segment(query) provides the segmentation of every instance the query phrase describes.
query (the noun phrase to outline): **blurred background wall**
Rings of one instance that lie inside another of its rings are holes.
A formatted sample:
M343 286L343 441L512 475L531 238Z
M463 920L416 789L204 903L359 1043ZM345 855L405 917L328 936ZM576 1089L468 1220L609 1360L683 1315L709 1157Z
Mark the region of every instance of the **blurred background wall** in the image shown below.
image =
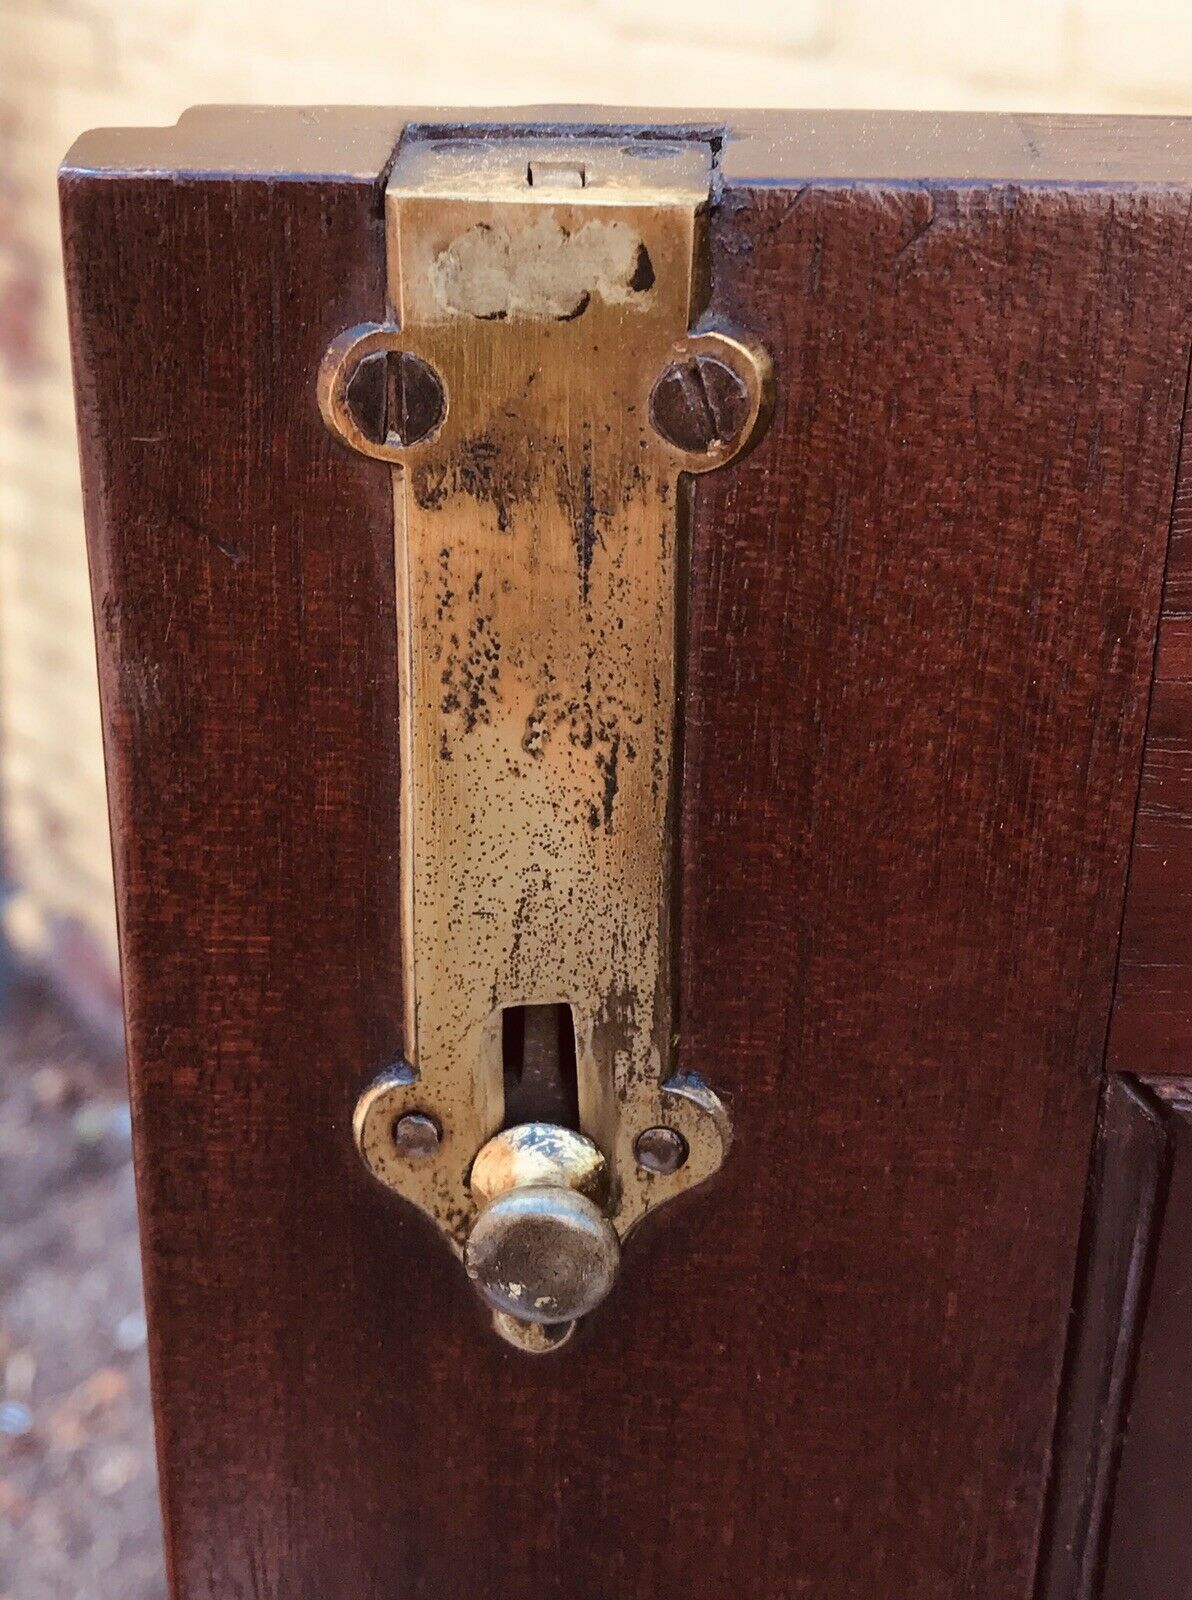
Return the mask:
M723 106L838 106L1192 112L1192 0L631 0L185 0L0 0L0 800L8 895L4 921L23 955L47 967L95 1023L116 1026L115 945L102 767L59 255L54 169L73 138L91 124L171 123L187 104L215 101L488 104L554 101Z

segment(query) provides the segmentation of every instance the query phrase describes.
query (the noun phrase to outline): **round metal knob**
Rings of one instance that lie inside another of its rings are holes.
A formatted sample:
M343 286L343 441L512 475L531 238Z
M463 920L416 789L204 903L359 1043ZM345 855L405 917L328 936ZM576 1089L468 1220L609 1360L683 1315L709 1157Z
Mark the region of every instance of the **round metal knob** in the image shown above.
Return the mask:
M545 1124L529 1124L500 1133L483 1148L473 1166L471 1189L482 1208L464 1249L466 1271L490 1307L524 1324L551 1325L570 1323L594 1309L610 1291L621 1259L618 1236L602 1210L608 1188L607 1164L597 1146L577 1132Z
M573 1321L596 1308L613 1286L621 1253L615 1230L592 1201L574 1191L545 1185L512 1190L490 1204L475 1223L465 1250L465 1268L490 1306L525 1321L549 1325Z

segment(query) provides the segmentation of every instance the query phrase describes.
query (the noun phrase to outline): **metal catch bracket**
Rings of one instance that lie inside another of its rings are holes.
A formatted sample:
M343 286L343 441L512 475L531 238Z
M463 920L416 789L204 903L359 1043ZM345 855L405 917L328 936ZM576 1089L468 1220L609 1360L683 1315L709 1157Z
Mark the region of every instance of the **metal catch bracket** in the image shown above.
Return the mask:
M401 672L402 836L406 1060L364 1089L355 1114L355 1140L373 1175L435 1219L496 1314L498 1330L525 1350L553 1349L612 1286L621 1242L647 1212L713 1174L728 1153L730 1119L714 1091L676 1062L672 907L677 806L675 752L685 557L682 476L727 464L765 428L771 389L768 359L744 338L718 325L693 329L712 173L710 147L689 141L460 138L403 143L386 191L390 321L348 329L328 350L318 381L327 426L349 446L393 467ZM508 1007L566 1005L574 1025L578 1126L506 1126L501 1016Z

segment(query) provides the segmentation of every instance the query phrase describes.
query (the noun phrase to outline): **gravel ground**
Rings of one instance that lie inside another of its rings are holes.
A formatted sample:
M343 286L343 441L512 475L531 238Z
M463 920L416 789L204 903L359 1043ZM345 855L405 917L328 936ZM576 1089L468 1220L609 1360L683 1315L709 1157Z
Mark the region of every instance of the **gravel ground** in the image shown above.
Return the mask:
M98 1061L83 1041L35 994L19 994L4 1007L0 1036L0 1600L165 1600L152 1439L127 1107L119 1063Z

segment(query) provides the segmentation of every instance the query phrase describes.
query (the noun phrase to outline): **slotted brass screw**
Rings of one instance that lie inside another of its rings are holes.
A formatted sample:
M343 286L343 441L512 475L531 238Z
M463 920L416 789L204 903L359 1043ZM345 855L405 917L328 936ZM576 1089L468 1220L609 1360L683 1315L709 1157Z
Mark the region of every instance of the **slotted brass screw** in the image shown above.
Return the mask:
M677 448L693 454L706 454L734 442L747 424L751 409L750 395L742 378L726 363L710 355L696 355L671 363L658 379L650 398L649 414L656 432Z

